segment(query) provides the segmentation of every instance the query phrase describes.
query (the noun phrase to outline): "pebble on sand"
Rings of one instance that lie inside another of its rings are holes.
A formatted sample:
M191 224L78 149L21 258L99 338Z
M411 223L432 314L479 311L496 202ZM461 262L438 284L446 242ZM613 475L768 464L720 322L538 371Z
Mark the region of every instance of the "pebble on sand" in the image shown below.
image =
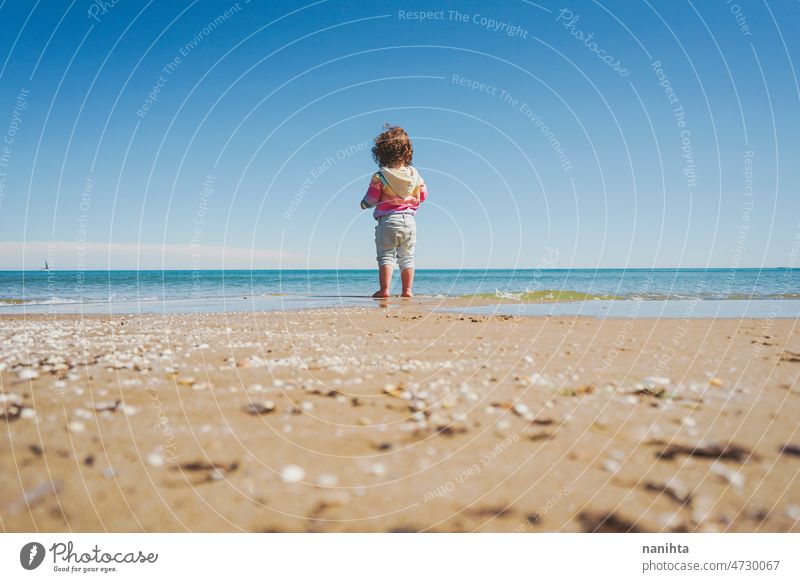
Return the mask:
M305 476L305 470L301 467L297 465L287 465L282 469L281 473L281 477L283 481L287 483L298 482L303 480Z
M156 467L160 467L164 465L164 458L158 453L152 453L147 456L147 460L150 465Z
M30 380L35 379L39 377L39 372L33 369L29 368L22 368L18 373L18 378L21 380Z
M605 459L602 463L602 468L607 472L613 474L617 472L620 469L621 465L618 461L611 459Z
M325 487L332 487L337 485L338 479L336 475L331 473L324 473L319 475L315 481L318 486Z
M267 414L275 410L275 404L271 401L266 401L262 403L255 402L248 405L244 407L244 411L248 414L256 416L256 415L260 415Z
M376 476L382 476L386 474L386 466L380 463L376 463L371 465L369 469L369 474Z
M85 431L85 423L77 421L73 421L68 424L68 428L70 432L79 433Z
M795 521L800 521L800 506L791 504L787 506L785 510L786 516Z
M745 477L740 471L726 467L726 466L718 462L714 462L710 467L710 471L732 486L732 487L740 492L744 490L745 482Z

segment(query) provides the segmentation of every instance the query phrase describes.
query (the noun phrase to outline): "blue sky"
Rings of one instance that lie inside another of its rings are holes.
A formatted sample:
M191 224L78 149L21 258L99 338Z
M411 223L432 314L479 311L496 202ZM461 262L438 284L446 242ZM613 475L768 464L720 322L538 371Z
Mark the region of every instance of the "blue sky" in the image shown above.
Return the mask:
M0 160L0 269L38 268L47 255L57 268L276 268L374 268L373 218L357 206L374 169L367 147L385 121L405 126L415 143L415 164L427 181L431 197L418 214L417 267L721 267L796 266L800 225L799 115L800 3L794 2L452 2L171 2L5 1L0 4L0 126L4 142Z

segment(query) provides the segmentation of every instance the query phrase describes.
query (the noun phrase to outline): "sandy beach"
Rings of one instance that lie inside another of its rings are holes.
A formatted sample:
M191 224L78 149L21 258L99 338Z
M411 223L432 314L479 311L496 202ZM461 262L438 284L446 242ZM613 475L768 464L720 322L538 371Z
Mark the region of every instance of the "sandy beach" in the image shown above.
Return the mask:
M113 316L38 315L0 317L0 521L3 531L251 531L255 532L410 531L578 532L583 531L800 532L800 382L800 334L794 319L665 320L475 316L436 312L426 302L392 300L387 306L258 313Z

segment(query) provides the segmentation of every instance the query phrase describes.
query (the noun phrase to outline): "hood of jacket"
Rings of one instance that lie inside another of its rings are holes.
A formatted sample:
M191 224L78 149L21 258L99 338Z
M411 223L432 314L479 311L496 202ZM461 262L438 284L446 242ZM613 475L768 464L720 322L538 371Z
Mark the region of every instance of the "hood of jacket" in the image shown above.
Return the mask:
M381 167L380 172L393 194L400 198L405 198L409 196L414 196L418 190L421 180L419 174L415 168L410 165L405 167L395 168Z

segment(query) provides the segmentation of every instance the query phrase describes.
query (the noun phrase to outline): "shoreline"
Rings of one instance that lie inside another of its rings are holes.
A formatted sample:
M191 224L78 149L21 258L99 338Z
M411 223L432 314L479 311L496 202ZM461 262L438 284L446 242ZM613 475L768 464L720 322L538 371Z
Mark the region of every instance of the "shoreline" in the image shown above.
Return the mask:
M4 316L0 335L1 437L0 469L9 477L0 483L0 513L5 531L733 531L800 531L800 440L796 420L800 414L800 335L794 320L671 320L488 316L438 312L412 301L395 303L388 309L345 308L252 313Z
M800 319L800 299L671 299L667 300L641 299L516 300L505 297L473 296L440 297L420 295L408 300L395 295L387 299L378 299L367 296L283 295L245 296L211 298L155 299L136 301L29 303L0 303L0 317L19 315L110 315L165 314L267 312L300 311L318 309L328 309L404 307L414 306L435 311L461 313L467 315L485 315L535 317L560 317L684 319L719 318L748 319Z

